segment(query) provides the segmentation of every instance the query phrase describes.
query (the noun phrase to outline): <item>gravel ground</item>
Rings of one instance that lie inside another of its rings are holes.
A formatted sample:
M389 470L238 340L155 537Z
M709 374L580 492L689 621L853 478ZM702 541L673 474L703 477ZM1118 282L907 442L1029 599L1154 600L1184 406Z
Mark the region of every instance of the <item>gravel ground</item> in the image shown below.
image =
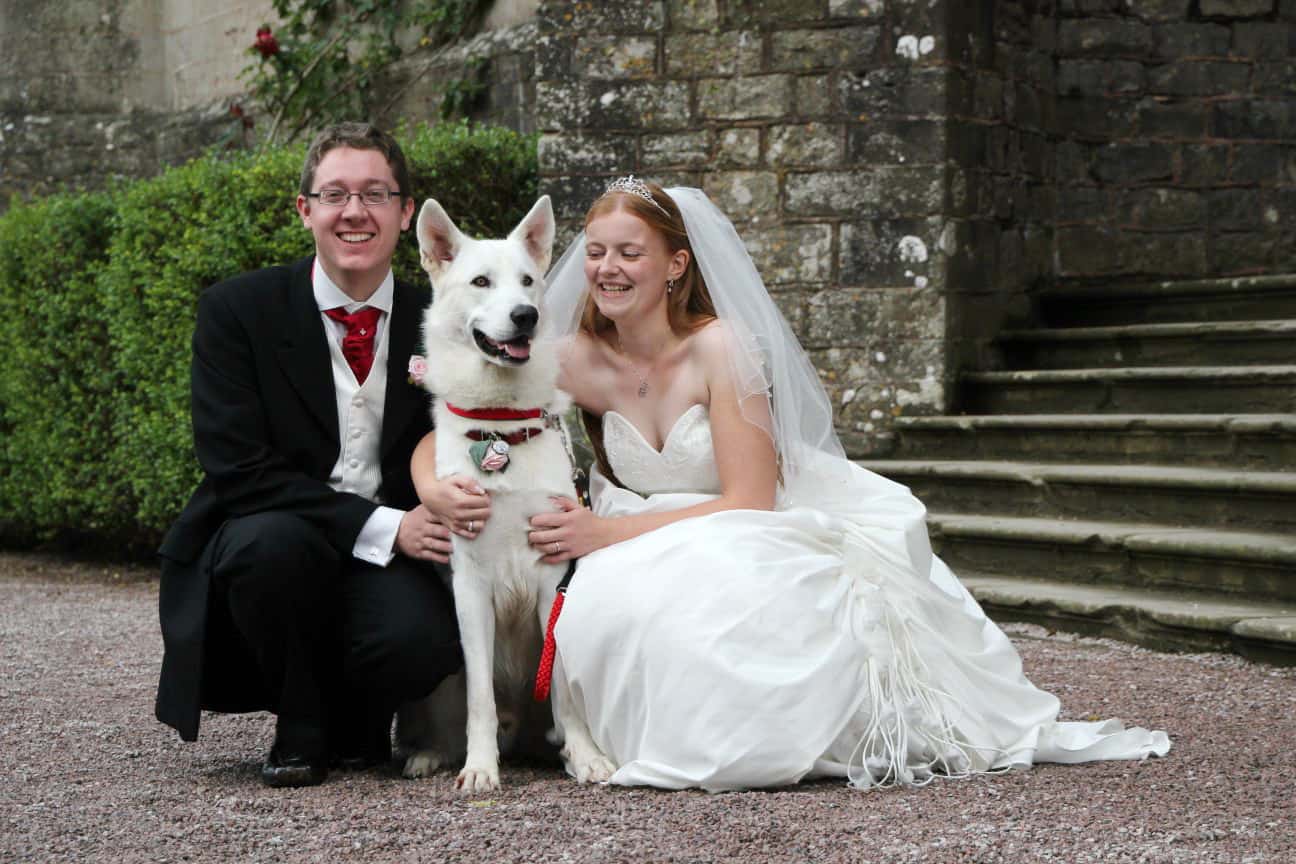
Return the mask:
M868 794L825 781L777 791L722 794L578 786L555 770L505 764L505 789L488 799L466 799L454 793L450 772L426 781L403 781L395 768L331 777L322 787L272 791L258 783L258 764L273 735L269 715L210 715L199 742L188 746L152 718L152 702L162 648L156 618L157 587L152 570L77 564L44 557L0 554L0 784L0 862L51 861L171 862L176 861L392 861L947 862L1222 862L1296 863L1296 669L1275 669L1220 655L1165 655L1114 642L1055 635L1028 625L1010 628L1034 682L1060 695L1066 719L1115 716L1169 732L1174 746L1167 759L1054 767Z

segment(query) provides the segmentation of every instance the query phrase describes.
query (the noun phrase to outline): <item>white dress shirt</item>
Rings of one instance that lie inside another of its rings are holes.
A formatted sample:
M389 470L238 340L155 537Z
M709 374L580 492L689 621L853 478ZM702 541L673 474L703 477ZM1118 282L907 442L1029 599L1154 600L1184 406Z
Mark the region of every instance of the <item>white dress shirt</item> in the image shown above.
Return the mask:
M384 567L394 558L395 540L404 511L382 505L377 492L381 483L380 444L387 377L388 342L386 338L394 294L394 280L390 270L374 294L364 303L351 300L326 274L317 258L313 266L313 289L329 345L337 411L340 446L337 460L327 482L335 490L354 493L379 504L360 531L353 548L353 557ZM340 307L351 313L365 305L381 310L375 337L373 364L363 384L358 383L342 352L342 343L347 331L346 325L324 315L325 310Z

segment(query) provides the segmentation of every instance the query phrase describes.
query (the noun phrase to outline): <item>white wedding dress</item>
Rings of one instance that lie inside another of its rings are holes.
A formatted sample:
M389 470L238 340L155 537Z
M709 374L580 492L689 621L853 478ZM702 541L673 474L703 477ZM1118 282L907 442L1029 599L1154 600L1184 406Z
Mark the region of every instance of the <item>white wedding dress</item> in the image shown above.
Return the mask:
M904 487L838 459L804 456L796 488L782 490L776 511L738 510L691 518L597 551L580 560L556 629L560 665L576 709L586 720L594 740L618 768L610 782L671 788L698 787L714 791L790 784L809 776L840 776L861 787L922 783L938 775L954 776L1050 761L1067 763L1164 755L1170 746L1166 733L1124 727L1118 722L1058 722L1059 701L1026 680L1015 648L930 548L921 504ZM623 489L594 475L594 510L605 517L677 509L714 497L719 489L706 406L696 404L678 419L659 453L621 414L603 416L604 448Z

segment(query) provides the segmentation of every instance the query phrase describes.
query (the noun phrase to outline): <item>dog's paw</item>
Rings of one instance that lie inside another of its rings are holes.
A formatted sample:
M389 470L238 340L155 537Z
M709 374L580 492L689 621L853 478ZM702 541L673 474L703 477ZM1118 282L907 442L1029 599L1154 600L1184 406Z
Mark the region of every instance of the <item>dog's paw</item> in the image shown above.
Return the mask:
M569 771L580 784L607 782L616 770L616 766L600 751L593 745L586 747L575 747L569 745L561 754L566 761Z
M404 777L411 779L417 779L429 777L440 767L442 761L439 752L428 750L420 750L410 755L406 760L402 773Z
M600 754L586 761L573 763L573 767L578 783L602 783L608 781L616 770L616 766L606 757Z
M500 786L498 766L476 766L466 765L456 778L456 786L462 794L478 794L498 790Z

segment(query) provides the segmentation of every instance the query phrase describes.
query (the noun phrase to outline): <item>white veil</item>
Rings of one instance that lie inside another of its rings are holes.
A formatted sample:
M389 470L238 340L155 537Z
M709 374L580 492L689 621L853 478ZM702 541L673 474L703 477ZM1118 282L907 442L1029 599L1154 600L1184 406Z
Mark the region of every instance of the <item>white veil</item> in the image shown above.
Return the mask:
M733 344L729 353L735 390L746 418L769 433L779 454L785 489L793 485L804 469L824 455L845 459L843 448L833 428L831 404L815 369L767 291L752 260L730 220L698 188L674 187L665 190L680 209L692 249L720 319L726 323ZM548 274L543 316L549 337L560 337L576 332L586 302L587 288L584 274L585 234L579 234ZM770 408L769 412L748 409L759 395Z

